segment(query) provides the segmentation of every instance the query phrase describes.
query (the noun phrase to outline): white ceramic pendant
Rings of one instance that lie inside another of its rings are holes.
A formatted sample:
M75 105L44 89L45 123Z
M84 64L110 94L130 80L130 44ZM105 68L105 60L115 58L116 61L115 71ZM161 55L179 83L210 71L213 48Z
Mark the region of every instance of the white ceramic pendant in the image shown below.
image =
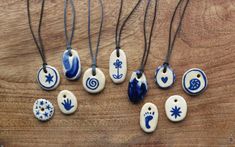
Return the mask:
M156 69L155 76L155 83L161 88L165 88L163 89L171 87L174 83L176 78L174 71L169 67L171 66L166 66L166 70L164 72L164 65L161 66L160 66Z
M57 97L57 102L60 109L62 113L67 114L71 114L75 112L77 108L77 99L73 93L67 90L64 90L60 92Z
M82 68L81 70L81 65L80 58L76 50L72 49L71 50L70 49L71 53L71 55L67 49L65 52L64 52L62 60L63 70L65 77L69 80L75 80L79 78L81 74Z
M60 82L60 78L59 73L56 68L53 67L49 65L44 66L46 67L46 73L43 69L43 67L41 67L38 71L37 76L37 80L41 88L45 90L53 90L57 88Z
M41 121L45 121L49 120L53 115L54 113L54 107L51 102L45 99L39 99L35 101L33 108L33 112L36 118Z
M151 133L151 132L155 131L156 128L158 123L158 116L159 118L157 106L152 103L147 103L145 104L144 104L140 112L140 125L143 131L147 133Z
M190 95L197 95L203 92L207 88L208 82L206 75L201 69L197 68L193 68L189 70L184 73L182 80L182 86L184 90L184 91Z
M178 95L175 95L170 97L166 100L165 105L165 111L168 119L173 122L178 122L184 120L186 116L187 112L187 104L184 98Z
M96 75L92 75L92 68L90 68L86 70L83 76L83 86L86 91L90 93L98 93L102 91L104 89L105 85L105 76L102 71L98 68L96 68Z
M127 69L127 62L125 52L123 50L119 49L119 56L117 56L117 50L115 50L111 53L109 63L109 73L111 78L114 83L118 84L124 82L124 81L126 77Z

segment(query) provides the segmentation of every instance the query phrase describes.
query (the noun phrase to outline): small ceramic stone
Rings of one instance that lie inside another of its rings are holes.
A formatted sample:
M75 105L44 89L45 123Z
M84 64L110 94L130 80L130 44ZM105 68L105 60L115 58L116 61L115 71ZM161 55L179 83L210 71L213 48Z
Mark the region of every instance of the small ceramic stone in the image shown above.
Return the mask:
M184 98L178 95L174 95L174 96L169 97L165 103L165 111L167 116L170 121L174 122L178 122L183 120L184 119L185 119L187 112L187 104Z
M140 125L143 131L147 133L151 133L151 132L155 131L156 128L158 123L158 116L159 118L157 106L152 103L147 103L145 104L144 104L140 112Z
M206 75L201 69L197 68L192 68L194 69L191 69L185 72L182 79L182 86L184 90L184 91L190 95L197 95L203 92L207 88L208 82Z
M46 121L50 119L51 119L52 115L53 117L54 111L54 107L51 102L45 99L39 99L35 101L33 108L33 112L36 118L41 121Z
M169 67L171 66L166 66L166 67L163 65L161 66L159 66L156 71L155 74L155 83L161 88L167 88L171 87L174 83L176 78L175 79L175 75L174 71ZM166 68L166 69L165 71L164 68Z
M57 88L60 82L60 79L59 72L56 70L57 69L49 65L44 66L46 67L46 73L43 69L43 67L40 68L37 75L37 80L41 88L45 90L53 90Z
M90 68L86 70L83 76L83 86L86 91L90 93L98 93L102 91L104 89L105 85L105 76L102 71L98 68L96 68L96 75L92 75L92 68Z
M118 57L117 50L117 49L113 51L110 56L109 65L109 73L111 78L114 83L118 84L124 82L125 78L126 78L127 68L127 62L125 52L123 50L119 49L119 55Z
M77 108L77 99L73 93L67 90L64 90L60 92L57 97L57 102L60 109L62 113L67 114L71 114L75 112Z

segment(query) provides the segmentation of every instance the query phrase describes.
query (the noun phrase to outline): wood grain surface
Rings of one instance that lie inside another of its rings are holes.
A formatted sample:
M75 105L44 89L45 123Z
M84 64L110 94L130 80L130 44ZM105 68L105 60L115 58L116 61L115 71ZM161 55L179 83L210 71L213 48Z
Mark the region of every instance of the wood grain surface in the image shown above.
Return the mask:
M130 103L127 96L128 81L132 72L138 68L143 51L143 17L146 1L142 2L140 6L129 22L123 33L122 47L126 52L128 59L128 75L126 81L120 85L114 85L108 75L108 65L109 56L115 47L114 40L116 22L120 0L103 0L105 9L105 20L102 34L101 47L98 57L98 65L106 75L106 88L102 93L95 95L88 94L83 88L81 79L75 82L67 81L62 74L61 57L65 47L65 42L63 26L63 0L47 0L46 2L42 33L46 51L47 62L58 69L61 75L61 85L54 91L48 92L41 90L36 81L36 73L41 64L41 60L29 30L26 9L26 0L0 0L0 146L33 146L136 146L235 146L235 14L235 0L190 0L190 1L180 33L177 39L171 59L171 64L177 76L175 86L168 90L160 90L155 84L153 78L156 67L162 64L166 53L168 40L168 30L171 16L178 0L159 0L157 24L155 28L151 50L145 72L149 83L149 91L144 101L137 105ZM87 0L75 0L77 14L76 19L76 30L73 45L80 55L83 68L83 73L91 64L88 50L87 25ZM194 67L202 68L208 76L209 86L205 93L195 97L188 96L181 88L181 79L184 71ZM179 123L173 123L168 120L164 111L165 100L170 96L175 94L183 96L188 104L188 114L185 120ZM156 131L151 134L144 133L139 126L139 113L142 106L146 102L152 102L158 106L159 112L159 123ZM72 91L78 97L78 110L74 115L66 116L60 112L56 99L58 92L65 89ZM55 109L55 115L50 121L42 123L35 119L32 112L33 102L39 98L46 98L53 102ZM92 37L97 38L99 23L99 9L97 1L92 1ZM31 7L34 24L37 24L41 0L31 0ZM125 0L123 14L127 15L138 0Z

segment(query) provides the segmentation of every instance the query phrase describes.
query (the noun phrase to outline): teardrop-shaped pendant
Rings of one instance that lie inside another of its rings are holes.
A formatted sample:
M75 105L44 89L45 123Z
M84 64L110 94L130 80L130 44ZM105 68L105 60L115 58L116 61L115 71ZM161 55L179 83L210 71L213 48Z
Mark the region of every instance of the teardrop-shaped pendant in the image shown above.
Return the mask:
M143 99L146 94L148 90L147 80L146 79L145 74L138 70L133 72L131 78L129 82L128 88L128 92L129 100L134 103L138 103L139 102ZM139 76L140 75L142 76Z
M71 49L70 51L68 50L65 51L63 55L62 61L63 69L64 74L68 80L75 80L79 78L81 74L82 69L81 68L81 64L79 56L76 50Z

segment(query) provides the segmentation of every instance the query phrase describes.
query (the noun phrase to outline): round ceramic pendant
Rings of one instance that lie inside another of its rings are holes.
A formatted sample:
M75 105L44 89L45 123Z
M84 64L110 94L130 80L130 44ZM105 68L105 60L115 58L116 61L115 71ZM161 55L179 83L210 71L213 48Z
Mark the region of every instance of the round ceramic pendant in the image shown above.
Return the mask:
M171 87L174 83L176 78L174 71L169 67L171 66L166 66L166 70L164 70L165 66L163 65L161 66L160 66L156 69L155 76L155 83L161 88L167 88Z
M45 99L39 99L35 101L33 108L33 112L36 118L41 121L46 121L48 120L53 116L54 112L54 108L51 102Z
M71 49L69 53L69 50L66 50L63 55L62 62L63 60L62 64L63 62L63 68L64 74L68 80L75 80L79 78L81 74L81 65L79 56L77 52L78 51L76 51L72 49L72 51Z
M96 68L96 75L92 75L92 68L90 68L86 70L83 77L83 86L86 91L90 93L98 93L102 91L104 89L105 85L105 76L102 71L98 68Z
M40 68L37 74L37 80L41 88L43 88L45 90L52 90L57 88L60 82L60 79L59 72L56 70L57 69L49 65L46 65L46 73L43 69L43 67Z
M174 95L174 96L169 97L165 103L165 111L168 118L170 120L174 122L178 122L183 120L184 119L185 119L187 112L187 104L184 98L178 95Z
M127 71L127 62L125 52L123 50L119 49L119 55L117 54L117 50L114 50L111 54L109 62L109 73L111 78L114 83L117 83L115 84L121 83L125 80Z
M196 68L192 68L194 69L191 69L185 72L182 79L182 86L184 90L184 91L190 95L197 95L203 92L206 88L208 84L207 78L205 73L200 69Z
M140 125L143 131L147 133L151 133L151 132L155 131L156 128L158 123L158 116L159 118L157 106L152 103L147 103L145 104L144 104L140 112Z
M134 71L136 72L133 72L131 78L129 82L128 88L128 92L129 100L134 103L138 103L139 102L143 99L147 92L148 88L147 81L145 76L143 72L139 78L138 75L142 72L138 71Z
M77 108L77 99L73 93L67 90L64 90L62 91L58 94L57 101L59 107L62 113L67 114L71 114L75 112Z

